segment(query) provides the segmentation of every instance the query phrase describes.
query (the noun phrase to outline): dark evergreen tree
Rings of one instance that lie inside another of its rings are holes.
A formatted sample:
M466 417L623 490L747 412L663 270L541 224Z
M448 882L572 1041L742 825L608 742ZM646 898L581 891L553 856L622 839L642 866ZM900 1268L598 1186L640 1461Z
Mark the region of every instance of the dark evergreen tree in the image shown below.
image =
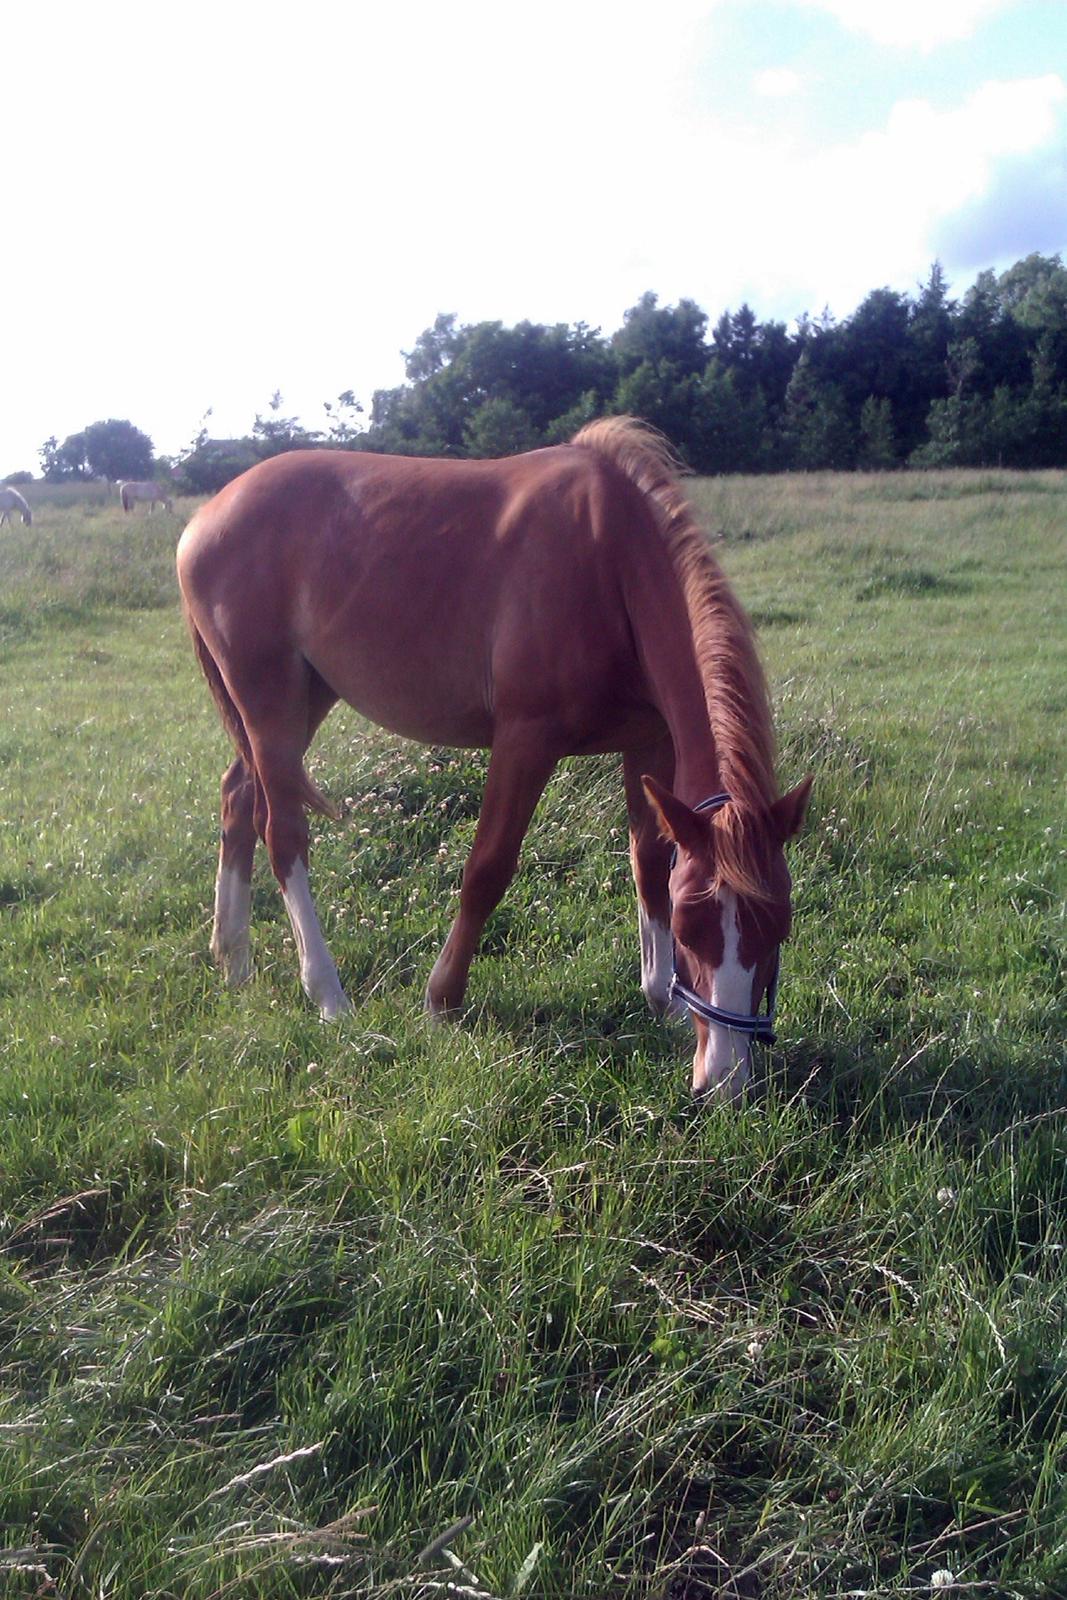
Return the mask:
M783 427L790 465L802 470L844 469L854 464L855 442L843 397L836 385L821 376L810 350L804 350L798 360L787 391Z
M983 271L957 304L937 261L913 296L885 287L870 292L850 316L838 322L829 312L799 317L792 333L779 321L760 322L749 304L722 313L708 338L708 316L692 299L665 306L651 290L625 313L622 327L608 339L586 325L485 322L464 326L453 313L440 313L406 354L406 383L375 393L365 427L351 390L327 407L326 442L349 448L427 455L496 454L569 439L583 423L608 412L633 412L662 430L696 471L713 472L937 465L1067 466L1067 272L1060 257L1034 253L999 275ZM280 395L246 441L199 441L184 458L202 476L214 476L250 446L255 456L320 438L281 413ZM45 473L57 478L91 473L86 432L42 448Z
M868 470L887 470L897 465L896 442L891 400L886 396L879 397L872 394L868 396L863 405L860 416L860 441L857 456L857 465Z

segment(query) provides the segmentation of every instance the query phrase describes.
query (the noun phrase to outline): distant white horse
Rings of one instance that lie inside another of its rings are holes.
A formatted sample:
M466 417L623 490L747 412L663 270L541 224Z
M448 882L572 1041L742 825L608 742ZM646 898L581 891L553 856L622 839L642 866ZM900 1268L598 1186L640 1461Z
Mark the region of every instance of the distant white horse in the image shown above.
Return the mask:
M149 481L121 481L118 485L123 511L131 511L135 502L148 502L150 513L158 503L167 511L172 511L173 503L163 486L156 480Z
M9 486L0 486L0 525L8 521L10 512L16 509L21 515L23 523L28 525L32 523L32 512L24 497L14 488Z

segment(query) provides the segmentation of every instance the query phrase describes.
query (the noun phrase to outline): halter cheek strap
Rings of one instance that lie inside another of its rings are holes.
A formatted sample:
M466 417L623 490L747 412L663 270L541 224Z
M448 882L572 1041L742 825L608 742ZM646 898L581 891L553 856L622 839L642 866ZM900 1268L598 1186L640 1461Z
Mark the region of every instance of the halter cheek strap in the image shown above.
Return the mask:
M776 1038L773 1023L780 968L780 953L776 952L771 978L766 990L766 1011L753 1014L736 1013L714 1005L681 981L676 964L676 948L672 936L672 975L669 991L670 998L677 997L697 1016L710 1023L746 1034L754 1040L773 1044ZM719 793L708 798L692 809L698 812L716 812L730 801L729 793Z

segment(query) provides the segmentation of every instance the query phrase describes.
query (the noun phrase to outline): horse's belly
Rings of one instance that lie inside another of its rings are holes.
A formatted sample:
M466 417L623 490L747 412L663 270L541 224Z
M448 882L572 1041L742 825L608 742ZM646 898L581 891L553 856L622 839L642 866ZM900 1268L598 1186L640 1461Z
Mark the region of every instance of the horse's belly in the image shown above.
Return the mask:
M357 689L341 696L366 718L384 729L422 744L469 748L487 748L492 742L492 720L485 712L464 711L456 707L430 714L425 707L403 703L378 694L361 692Z
M403 652L379 661L351 648L338 658L327 652L305 652L312 665L336 693L362 715L379 726L420 743L473 748L487 747L492 741L492 716L472 685L455 683L453 675L421 671Z

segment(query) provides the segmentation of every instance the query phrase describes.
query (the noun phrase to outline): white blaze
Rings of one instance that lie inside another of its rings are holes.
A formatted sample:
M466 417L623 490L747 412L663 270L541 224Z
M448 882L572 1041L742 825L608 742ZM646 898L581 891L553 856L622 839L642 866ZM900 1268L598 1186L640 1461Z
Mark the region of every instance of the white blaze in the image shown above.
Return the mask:
M740 957L740 922L736 895L731 890L723 890L719 897L724 945L723 961L713 974L710 1001L718 1008L746 1015L752 1012L755 965L743 967ZM699 1083L701 1063L698 1059L694 1069L694 1089L723 1090L732 1097L739 1095L749 1080L750 1035L710 1022L703 1057L703 1083Z

